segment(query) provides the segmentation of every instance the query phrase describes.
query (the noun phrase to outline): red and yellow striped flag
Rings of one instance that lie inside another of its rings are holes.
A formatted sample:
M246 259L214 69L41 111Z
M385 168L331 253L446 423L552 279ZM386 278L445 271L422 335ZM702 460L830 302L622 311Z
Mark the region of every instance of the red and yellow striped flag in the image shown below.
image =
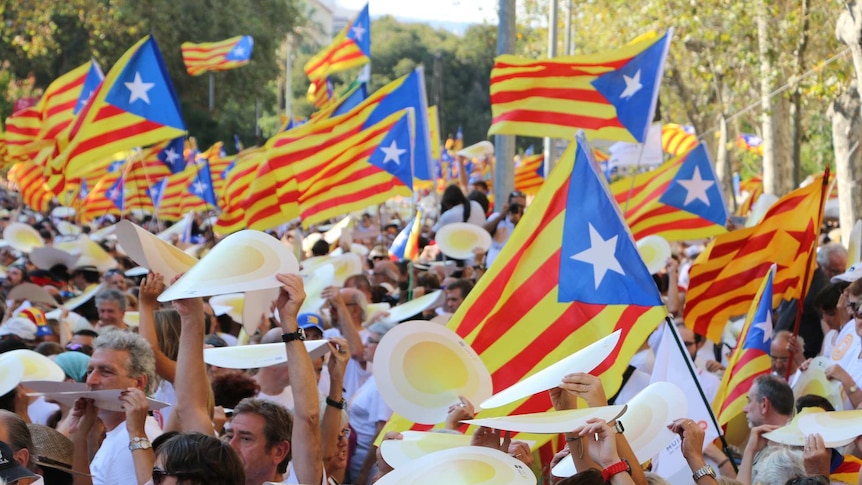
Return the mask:
M5 122L5 137L7 153L9 157L17 161L24 161L36 154L30 149L36 140L39 134L41 126L41 112L34 106L17 111L7 118Z
M617 209L591 156L591 149L580 138L578 145L572 144L547 180L495 261L447 324L476 351L491 374L494 392L499 392L619 329L622 333L619 342L609 357L591 372L601 378L606 392L612 396L620 386L623 373L633 355L667 314L655 284L639 257L630 234L617 213ZM479 418L549 411L552 407L548 393L543 392L501 407L480 411ZM401 431L415 425L395 415L384 429ZM540 445L554 437L550 435L529 435ZM582 274L580 278L563 277L575 273ZM600 247L607 249L599 256Z
M666 49L670 36L670 32L660 36L647 35L619 49L593 54L538 60L509 55L496 58L490 82L492 121L488 134L505 134L568 139L576 129L583 129L590 138L631 142L643 141L652 116L659 79L651 78L645 66L650 66L652 76L661 76L664 59L662 49ZM637 112L637 116L627 116Z
M771 371L770 348L773 322L772 316L773 279L776 267L772 266L761 280L757 291L748 311L744 324L737 341L737 345L728 361L728 365L712 403L719 426L724 426L742 412L747 402L746 398L755 378Z
M26 205L36 211L43 212L50 209L49 203L54 196L45 186L41 167L31 162L18 162L11 167L7 174L7 179L11 182L17 185L23 201Z
M862 470L862 459L856 457L852 455L848 454L843 456L843 461L838 467L834 469L830 475L830 480L833 482L837 482L852 485L858 484L859 480L860 470Z
M805 283L806 267L812 275L815 258L810 256L817 246L817 236L820 231L823 205L824 179L818 176L813 182L782 197L770 208L760 223L754 227L741 229L717 236L691 267L689 288L686 297L684 316L686 326L716 342L720 341L723 328L731 317L745 314L757 291L759 283L771 265L776 263L777 269L774 280L773 308L785 299L799 298Z
M222 209L214 229L218 234L227 235L240 230L246 227L245 210L245 203L250 185L257 175L261 163L265 162L265 151L260 148L253 148L238 156L236 164L227 176L219 204Z
M36 142L42 142L41 148L52 142L74 119L75 108L79 101L88 74L94 61L90 61L61 76L49 85L36 107L42 114L42 124Z
M532 155L523 154L516 164L514 174L514 186L515 190L523 192L529 195L536 195L544 182L544 177L538 172L543 169L544 154Z
M331 44L310 59L304 66L304 70L309 79L313 81L325 79L328 75L364 65L369 62L371 54L370 47L370 21L368 5L367 3L361 11L349 22L345 26L333 40Z
M652 235L658 235L670 241L702 239L725 233L728 213L713 167L704 145L697 145L694 150L665 163L651 171L617 180L610 187L636 240Z
M763 183L761 175L757 175L740 183L740 192L745 192L748 194L746 198L737 208L736 216L747 217L754 205L754 204L763 192Z
M192 76L197 76L207 72L216 71L224 71L240 67L248 63L251 57L253 49L253 40L251 36L237 36L222 41L206 43L199 43L185 42L181 44L182 57L188 74Z
M664 152L674 156L678 156L683 155L696 147L698 143L696 135L688 132L682 125L670 123L662 125L662 148Z

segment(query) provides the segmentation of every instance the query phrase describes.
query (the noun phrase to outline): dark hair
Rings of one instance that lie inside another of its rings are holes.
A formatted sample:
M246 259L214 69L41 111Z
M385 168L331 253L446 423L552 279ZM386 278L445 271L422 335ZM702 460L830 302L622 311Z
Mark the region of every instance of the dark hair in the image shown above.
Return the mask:
M591 468L580 472L559 482L558 485L606 485L604 480L601 471ZM570 459L568 456L566 459Z
M840 297L843 292L851 283L841 281L837 283L830 283L816 294L814 304L817 309L824 310L832 310L836 308Z
M217 348L226 347L228 346L227 342L223 338L216 334L207 334L204 341L205 345L210 345Z
M239 402L246 398L254 397L259 392L260 387L254 379L247 373L239 370L227 369L214 370L212 377L211 384L214 396L215 405L227 408L235 408Z
M792 416L794 409L794 399L792 390L786 381L776 376L770 375L761 375L754 380L753 385L756 385L758 393L756 397L761 398L765 397L779 414L786 416Z
M260 399L246 398L239 402L234 408L234 416L241 414L256 414L264 418L265 425L264 430L267 451L280 442L285 441L290 442L291 438L293 425L292 416L288 410L283 406L273 402ZM278 464L278 472L283 474L287 470L287 466L291 459L292 455L292 446L282 462Z
M460 289L460 296L465 299L474 286L473 283L468 280L464 279L457 279L446 286L446 290L453 289Z
M88 337L97 338L99 335L96 331L88 329L81 329L76 331L72 334L75 336L86 336Z
M312 249L312 254L315 256L324 256L328 254L330 250L330 246L328 242L324 239L320 239L313 244Z
M470 201L465 196L461 189L456 185L448 185L441 197L441 213L445 212L450 209L460 204L464 207L463 219L464 223L468 220L471 212Z
M480 189L486 192L489 190L488 184L483 180L477 180L472 183L472 184L477 190Z
M162 457L164 471L179 474L177 478L179 484L212 485L232 485L245 483L245 474L242 461L236 452L226 443L217 438L200 433L178 433L160 444L157 454Z
M795 407L798 414L802 409L812 407L818 407L830 412L835 410L834 406L823 396L811 394L807 394L796 399Z
M478 203L482 207L483 211L487 214L490 206L489 200L486 194L477 190L473 190L468 196L468 200L474 201Z
M829 485L831 482L829 478L825 476L821 475L810 475L812 476L793 478L786 482L785 485Z
M522 214L524 209L524 206L518 203L512 203L509 208L509 213L512 214Z

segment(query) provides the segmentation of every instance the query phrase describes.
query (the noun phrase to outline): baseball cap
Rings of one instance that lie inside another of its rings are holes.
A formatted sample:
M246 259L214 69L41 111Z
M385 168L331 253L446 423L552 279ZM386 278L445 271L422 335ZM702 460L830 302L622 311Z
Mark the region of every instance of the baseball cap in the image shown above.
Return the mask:
M299 327L305 330L309 328L315 328L319 330L321 334L325 331L322 324L323 320L321 316L314 313L303 313L297 316L297 322Z
M9 483L13 483L24 478L38 478L36 475L16 461L13 456L13 449L7 443L0 441L0 478Z
M862 277L862 263L857 263L850 266L845 272L835 276L831 278L831 283L837 283L842 281L847 282L853 282Z
M37 332L37 326L27 318L23 317L13 317L1 325L0 326L0 336L10 335L14 335L23 340L35 340Z

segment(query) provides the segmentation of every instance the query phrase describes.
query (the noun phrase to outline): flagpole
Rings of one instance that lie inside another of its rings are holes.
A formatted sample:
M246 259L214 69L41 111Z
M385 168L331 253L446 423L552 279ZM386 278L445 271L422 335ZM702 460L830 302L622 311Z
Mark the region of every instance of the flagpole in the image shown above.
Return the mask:
M161 228L158 215L158 208L156 202L152 198L149 193L149 195L153 204L153 217L155 221L157 230L158 232ZM142 159L142 166L147 186L147 189L152 189L152 185L149 176L147 168Z
M718 433L719 438L721 441L724 454L729 458L735 472L739 472L737 466L732 457L732 453L720 426L719 426L711 405L708 401L693 366L693 360L689 358L683 358L691 376L698 390L700 397L705 404L710 418ZM674 339L680 352L686 357L686 349L680 337L677 332L674 322L668 315L665 319L666 324Z
M798 336L803 312L804 303L810 284L810 278L811 264L816 252L816 241L815 241L809 251L804 277L802 284L800 295L797 302L797 308L793 332L793 338L795 342ZM825 198L829 186L830 170L829 165L827 165L824 172L821 188L819 208L817 221L819 225L822 224ZM786 371L785 379L789 381L791 373L792 366L788 365ZM794 359L796 353L791 351L789 355L789 359ZM816 226L815 233L816 235L820 228Z
M643 153L645 152L646 138L643 143L639 143L640 147L637 161L634 172L631 176L632 181L626 198L625 205L623 209L623 218L625 218L625 213L627 212L632 194L635 186L637 173L641 165ZM608 167L610 173L610 163Z
M214 108L214 74L211 72L209 72L209 102L208 106L209 108L209 112L213 112Z

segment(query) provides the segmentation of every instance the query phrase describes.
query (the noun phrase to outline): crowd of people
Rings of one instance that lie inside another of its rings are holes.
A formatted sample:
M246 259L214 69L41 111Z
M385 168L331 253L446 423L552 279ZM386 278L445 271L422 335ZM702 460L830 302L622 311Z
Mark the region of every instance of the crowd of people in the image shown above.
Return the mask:
M394 261L388 249L402 227L366 213L332 242L320 236L325 227L305 235L316 241L300 259L317 264L351 253L362 265L342 281L309 295L300 275L281 274L272 314L250 324L216 297L181 299L163 305L157 298L171 282L131 261L110 231L114 221L104 218L96 227L74 227L74 213L37 214L15 205L7 194L0 226L25 227L41 240L33 244L9 236L0 245L0 263L3 267L0 337L0 480L16 484L263 484L272 483L371 484L393 471L374 443L393 411L379 392L373 369L376 346L402 320L430 320L445 325L473 290L529 208L526 195L516 191L494 208L489 203L487 186L479 181L467 191L453 184L442 195L436 220L422 221L418 259ZM827 449L820 435L808 435L800 447L769 441L768 432L790 425L802 408L836 409L826 396L795 396L792 387L819 357L829 360L825 375L842 386L841 409L854 409L862 403L862 322L862 265L847 266L847 250L835 243L821 246L799 337L791 333L795 305L777 309L771 351L772 373L754 380L745 410L751 436L726 449L704 440L704 429L687 416L677 416L667 427L679 436L681 453L692 474L690 483L763 484L861 483L858 466L848 475L847 466L862 461L862 441ZM637 460L621 421L592 420L560 437L565 446L551 463L542 463L528 442L512 440L508 433L482 427L471 431L471 444L510 455L542 477L560 460L573 460L578 474L550 479L552 484L669 483ZM739 322L729 322L722 345L707 341L681 324L688 270L703 244L679 244L664 270L654 276L696 369L698 381L711 402L738 334ZM577 408L579 399L590 407L623 404L647 386L663 328L662 323L631 362L619 392L609 397L596 376L573 372L549 392L556 410ZM204 348L284 344L287 361L254 369L221 368L204 362ZM454 222L466 222L489 232L491 246L462 261L445 257L434 242L435 232ZM118 392L111 403L83 397L71 402L41 396L32 383L48 379L78 384L77 390ZM218 240L200 216L188 231L201 241L189 248L175 232L170 242L202 257ZM452 405L440 432L468 433L462 421L475 416L475 405L464 399ZM400 304L440 289L440 298L397 322L389 318ZM272 235L300 250L304 243L288 225ZM303 343L309 340L326 340L327 355L312 358ZM161 228L154 217L135 220L155 233ZM307 298L322 301L321 307L300 311ZM403 439L402 433L388 432L383 440Z

